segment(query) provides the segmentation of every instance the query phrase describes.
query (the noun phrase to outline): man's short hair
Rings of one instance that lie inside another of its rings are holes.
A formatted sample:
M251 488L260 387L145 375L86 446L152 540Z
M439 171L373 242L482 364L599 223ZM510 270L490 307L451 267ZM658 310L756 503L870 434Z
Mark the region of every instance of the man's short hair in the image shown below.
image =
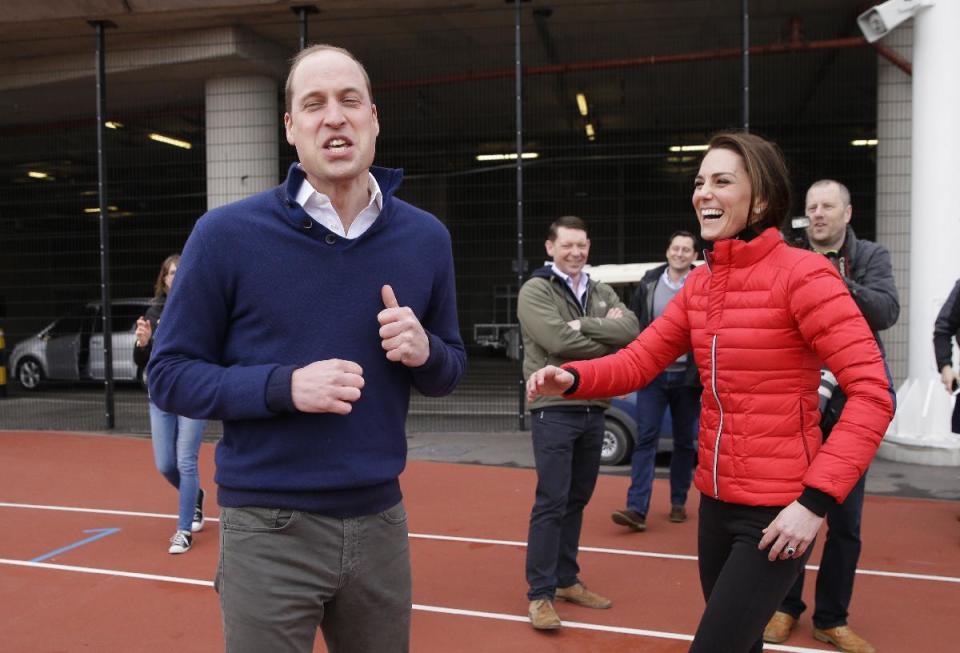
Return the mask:
M571 215L567 215L559 218L552 223L549 228L547 240L554 241L558 238L558 229L562 227L570 229L581 230L587 233L587 227L585 221L578 217Z
M303 49L290 60L290 67L286 81L285 88L285 109L288 114L291 110L293 96L292 81L295 71L301 62L308 57L319 52L328 51L333 51L344 55L353 60L359 67L363 76L371 103L373 102L372 88L369 76L363 64L349 51L340 47L328 44L316 44Z
M851 203L851 197L849 189L841 182L831 179L822 179L812 183L808 189L807 193L814 188L830 185L832 184L837 186L840 192L841 200L845 206L849 206Z
M677 230L670 235L667 245L669 248L677 237L683 237L690 238L693 243L693 248L695 252L699 252L700 248L697 237L691 232L684 230Z

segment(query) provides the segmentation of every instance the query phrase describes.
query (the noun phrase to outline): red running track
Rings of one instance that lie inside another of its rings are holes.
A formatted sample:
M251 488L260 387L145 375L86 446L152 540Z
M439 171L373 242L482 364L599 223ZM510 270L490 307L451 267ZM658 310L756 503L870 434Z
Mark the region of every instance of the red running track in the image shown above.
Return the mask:
M175 495L153 468L150 443L145 439L83 434L0 432L0 511L7 533L0 546L0 651L15 653L91 651L186 652L223 650L218 603L211 584L217 557L216 522L209 522L187 555L167 555L167 541L174 529ZM580 561L586 583L615 601L612 610L599 611L558 603L566 627L555 633L535 633L525 621L524 542L535 483L533 470L411 462L402 479L410 523L414 587L412 650L418 653L639 651L673 653L685 652L703 606L695 563L696 512L687 524L669 524L667 482L657 481L648 532L636 535L609 522L609 511L622 504L628 478L602 475L585 517ZM915 651L946 653L958 650L951 625L960 613L960 552L956 503L869 496L864 515L864 548L850 623L883 653ZM767 649L800 652L832 649L812 639L807 614L788 643ZM213 446L205 444L201 453L202 486L213 489ZM36 559L98 534L95 529L120 530L31 564ZM811 604L814 574L809 574L804 600Z

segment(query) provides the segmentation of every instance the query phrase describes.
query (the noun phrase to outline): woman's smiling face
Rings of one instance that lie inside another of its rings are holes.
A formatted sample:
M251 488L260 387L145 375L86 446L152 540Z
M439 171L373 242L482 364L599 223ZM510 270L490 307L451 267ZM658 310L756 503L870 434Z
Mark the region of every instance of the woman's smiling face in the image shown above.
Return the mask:
M741 156L732 150L721 148L708 150L703 159L695 182L692 200L700 225L702 240L713 241L734 237L747 226L751 205L752 185Z

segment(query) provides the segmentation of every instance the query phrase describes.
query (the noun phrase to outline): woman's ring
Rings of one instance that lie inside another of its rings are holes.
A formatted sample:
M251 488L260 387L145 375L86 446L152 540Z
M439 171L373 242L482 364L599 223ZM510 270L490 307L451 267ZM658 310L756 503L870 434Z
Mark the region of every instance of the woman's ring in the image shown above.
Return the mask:
M784 551L785 553L788 557L792 557L796 552L796 548L792 546L787 546Z

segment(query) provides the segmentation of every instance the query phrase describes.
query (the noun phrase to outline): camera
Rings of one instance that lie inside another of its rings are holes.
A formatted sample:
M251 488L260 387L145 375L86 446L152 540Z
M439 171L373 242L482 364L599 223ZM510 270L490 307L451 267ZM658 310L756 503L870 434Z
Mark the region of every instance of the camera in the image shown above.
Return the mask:
M809 243L806 230L811 224L810 218L806 216L799 216L797 217L788 217L785 222L781 230L785 239L789 245L802 248L809 248Z
M892 30L906 20L914 16L921 10L934 4L936 0L888 0L861 13L857 19L858 24L867 41L872 43L887 35Z

